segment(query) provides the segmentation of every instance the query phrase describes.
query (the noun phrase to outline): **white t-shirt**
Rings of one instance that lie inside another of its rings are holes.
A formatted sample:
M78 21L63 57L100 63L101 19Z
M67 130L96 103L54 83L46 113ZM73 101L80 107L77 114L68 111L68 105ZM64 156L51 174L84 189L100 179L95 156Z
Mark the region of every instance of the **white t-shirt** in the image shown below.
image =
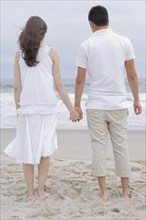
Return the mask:
M130 41L128 38L121 36L115 33L110 29L103 29L95 32L93 34L89 39L83 42L80 46L78 54L76 61L76 65L83 68L87 69L89 75L90 81L88 94L87 109L93 109L110 110L123 109L128 107L126 96L126 89L124 80L125 68L125 61L130 60L135 58L134 50Z

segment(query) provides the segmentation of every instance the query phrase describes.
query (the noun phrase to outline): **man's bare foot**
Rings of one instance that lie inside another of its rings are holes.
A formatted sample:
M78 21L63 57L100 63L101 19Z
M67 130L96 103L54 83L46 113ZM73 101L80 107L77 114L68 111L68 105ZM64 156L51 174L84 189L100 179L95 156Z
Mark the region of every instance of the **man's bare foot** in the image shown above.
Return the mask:
M106 177L104 176L99 176L98 178L97 176L99 186L100 196L103 201L106 201L107 199L107 194L106 181Z
M128 197L129 192L128 191L124 191L123 189L121 196L121 197L125 198L129 198Z
M122 188L121 195L122 198L129 198L129 177L121 177Z

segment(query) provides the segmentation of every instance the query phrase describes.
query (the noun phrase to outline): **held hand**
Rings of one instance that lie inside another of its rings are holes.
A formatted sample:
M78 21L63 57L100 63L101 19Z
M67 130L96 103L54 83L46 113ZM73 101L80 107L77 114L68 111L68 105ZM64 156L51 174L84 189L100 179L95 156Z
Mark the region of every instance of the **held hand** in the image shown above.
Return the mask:
M80 119L80 120L83 119L83 114L82 110L80 106L76 106L74 107L77 112L79 113Z
M80 120L80 118L79 113L75 110L73 110L70 114L70 120L73 120L71 121L76 122Z
M137 115L142 113L142 107L139 101L137 102L134 101L133 105L135 114Z

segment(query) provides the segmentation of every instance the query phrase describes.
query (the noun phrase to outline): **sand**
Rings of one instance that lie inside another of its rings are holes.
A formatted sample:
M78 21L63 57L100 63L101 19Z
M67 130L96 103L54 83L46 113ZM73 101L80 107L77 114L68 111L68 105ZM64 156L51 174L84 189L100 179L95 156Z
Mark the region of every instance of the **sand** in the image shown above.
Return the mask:
M124 200L120 198L120 178L115 177L114 168L114 163L112 158L109 153L107 161L108 173L107 179L108 197L107 201L103 202L98 195L98 187L96 178L91 175L91 159L89 141L87 131L69 131L60 130L58 133L59 144L60 148L53 158L51 160L51 164L46 185L46 191L49 195L45 199L41 200L35 197L30 199L26 197L26 186L25 184L21 165L16 163L2 153L1 158L1 219L40 219L51 219L62 220L81 219L92 220L97 219L115 220L119 219L124 220L141 220L145 219L145 173L146 175L144 154L137 152L137 157L133 152L134 157L131 158L131 162L132 175L130 179L130 190L131 198ZM140 152L144 150L144 141L142 132L132 133L129 133L129 144L136 143L131 146L139 146L133 148L134 153L138 147ZM15 130L2 130L3 141L1 142L2 150L15 135ZM35 168L35 189L37 186L37 165ZM134 163L132 160L137 160Z

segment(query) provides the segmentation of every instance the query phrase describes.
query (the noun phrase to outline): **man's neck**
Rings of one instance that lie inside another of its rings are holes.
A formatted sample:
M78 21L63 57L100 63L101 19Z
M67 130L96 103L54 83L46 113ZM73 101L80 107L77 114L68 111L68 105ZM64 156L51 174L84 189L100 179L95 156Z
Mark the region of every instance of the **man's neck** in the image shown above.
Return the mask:
M108 28L107 24L106 26L96 26L96 28L94 28L93 33L100 30L107 29L108 29Z

